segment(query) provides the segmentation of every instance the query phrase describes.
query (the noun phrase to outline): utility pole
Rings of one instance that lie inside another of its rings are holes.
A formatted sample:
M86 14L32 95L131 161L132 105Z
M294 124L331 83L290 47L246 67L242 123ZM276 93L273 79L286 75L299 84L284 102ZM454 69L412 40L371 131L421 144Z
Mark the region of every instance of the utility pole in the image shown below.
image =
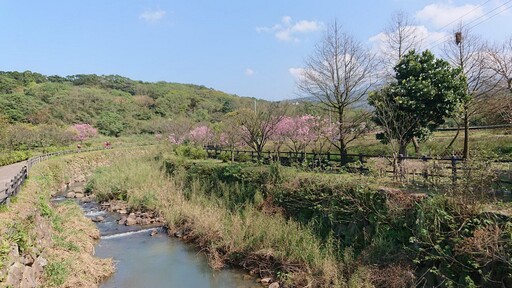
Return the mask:
M469 104L467 101L464 105L464 120L463 118L464 124L464 133L463 154L463 159L466 160L469 158ZM464 41L462 32L455 32L455 42L459 49L459 65L461 69L461 73L465 74L464 73L464 51L463 41ZM469 93L467 86L465 93Z

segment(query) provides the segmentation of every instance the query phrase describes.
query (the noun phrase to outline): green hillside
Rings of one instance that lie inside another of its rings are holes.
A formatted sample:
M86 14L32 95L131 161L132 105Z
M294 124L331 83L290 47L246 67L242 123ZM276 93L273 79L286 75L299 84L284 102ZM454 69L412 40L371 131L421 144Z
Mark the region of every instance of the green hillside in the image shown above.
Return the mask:
M191 122L217 122L224 114L242 107L250 106L254 98L243 98L199 85L159 82L153 83L133 80L117 75L89 75L83 74L64 77L56 76L47 76L37 73L27 71L25 72L0 72L0 118L9 123L47 124L60 126L78 123L87 123L99 128L103 134L114 136L130 134L162 132L169 123L185 119Z

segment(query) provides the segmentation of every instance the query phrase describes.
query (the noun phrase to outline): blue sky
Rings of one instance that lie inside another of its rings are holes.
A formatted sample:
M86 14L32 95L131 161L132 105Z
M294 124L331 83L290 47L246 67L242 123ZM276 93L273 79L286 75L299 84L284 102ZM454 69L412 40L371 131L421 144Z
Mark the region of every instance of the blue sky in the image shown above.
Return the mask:
M272 0L208 1L106 0L64 1L0 0L0 70L34 71L48 75L97 74L116 74L143 81L163 81L198 84L238 95L273 100L296 98L295 75L320 39L325 28L336 19L345 30L367 45L376 45L378 37L394 11L403 10L411 16L429 37L426 46L435 44L452 30L460 17L491 42L504 40L512 35L512 0L447 1L377 0L352 1L346 0Z

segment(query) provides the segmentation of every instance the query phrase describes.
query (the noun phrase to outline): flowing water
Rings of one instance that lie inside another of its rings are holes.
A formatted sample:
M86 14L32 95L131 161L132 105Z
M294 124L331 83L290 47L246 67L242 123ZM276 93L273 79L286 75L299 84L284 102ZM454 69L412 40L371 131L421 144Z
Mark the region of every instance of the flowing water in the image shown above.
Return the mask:
M135 225L131 226L118 225L117 220L121 217L115 213L101 211L98 205L94 203L80 204L86 216L92 218L100 215L106 219L97 225L102 236L95 250L95 256L102 258L113 258L116 265L116 272L99 287L106 288L167 287L209 287L213 288L228 287L246 288L251 287L261 287L252 277L240 270L229 269L213 272L208 265L206 257L194 247L186 244L175 238L168 237L163 228L157 228L158 234L150 237L150 231L154 229ZM55 200L60 200L58 196Z

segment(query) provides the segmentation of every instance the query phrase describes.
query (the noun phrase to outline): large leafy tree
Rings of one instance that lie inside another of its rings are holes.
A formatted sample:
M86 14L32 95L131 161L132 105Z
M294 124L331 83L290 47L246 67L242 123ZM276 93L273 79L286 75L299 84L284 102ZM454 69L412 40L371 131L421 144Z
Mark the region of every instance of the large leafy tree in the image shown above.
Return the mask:
M466 85L465 77L458 68L454 68L446 61L437 58L428 50L421 53L412 50L403 56L399 63L395 67L395 82L377 92L372 93L369 98L369 103L375 107L375 122L383 128L383 143L389 143L396 140L399 154L406 155L406 148L413 138L426 139L433 130L445 122L445 118L451 115L464 100Z

